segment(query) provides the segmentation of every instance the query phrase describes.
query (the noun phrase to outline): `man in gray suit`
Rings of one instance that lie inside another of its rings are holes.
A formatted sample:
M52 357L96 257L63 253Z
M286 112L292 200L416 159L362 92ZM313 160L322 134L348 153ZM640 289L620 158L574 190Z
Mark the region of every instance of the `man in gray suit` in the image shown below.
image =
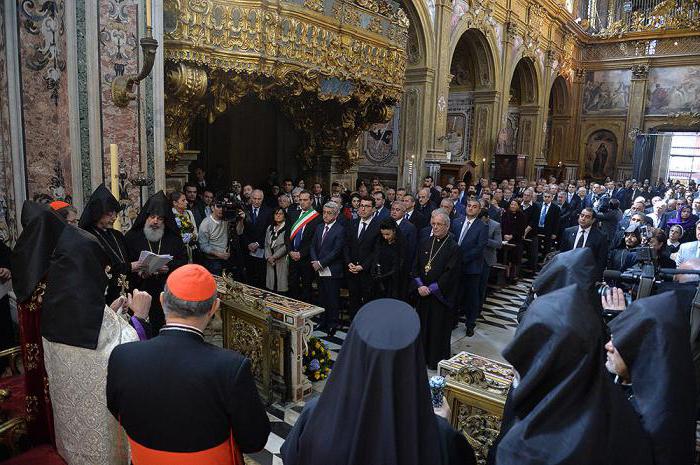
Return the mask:
M488 238L487 245L484 251L484 264L482 268L479 287L480 307L482 307L485 301L489 275L491 267L497 263L497 250L502 248L502 234L500 222L495 221L489 217L489 211L486 209L482 209L477 218L485 223L488 227Z
M700 258L700 248L699 250L700 242L700 219L696 224L695 228L696 234L696 241L681 244L680 248L676 256L676 262L678 266L679 266L687 260L693 258Z

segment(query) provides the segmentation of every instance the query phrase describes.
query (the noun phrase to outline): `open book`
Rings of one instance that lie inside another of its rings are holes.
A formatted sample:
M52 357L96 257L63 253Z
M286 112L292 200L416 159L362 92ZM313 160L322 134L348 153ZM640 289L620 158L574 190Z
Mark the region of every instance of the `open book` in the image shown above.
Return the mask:
M158 255L153 253L145 250L140 253L139 262L141 263L143 270L150 274L154 274L156 272L161 268L169 263L173 258L171 255Z

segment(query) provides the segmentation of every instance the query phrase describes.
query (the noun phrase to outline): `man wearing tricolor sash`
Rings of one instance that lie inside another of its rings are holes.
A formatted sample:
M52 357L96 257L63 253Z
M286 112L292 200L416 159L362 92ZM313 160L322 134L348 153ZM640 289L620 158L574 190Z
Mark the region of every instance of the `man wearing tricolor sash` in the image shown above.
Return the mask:
M290 297L311 303L312 293L312 285L314 274L309 255L314 232L318 224L322 221L321 216L312 206L311 193L305 190L299 194L299 204L301 209L297 215L292 216L292 228L290 232L290 238L289 289Z
M260 451L265 446L270 430L270 423L257 391L249 360L236 352L216 347L205 342L203 332L219 306L215 280L203 266L191 264L180 267L170 274L160 297L166 320L159 337L136 344L122 344L113 351L109 360L106 391L107 405L112 414L125 430L131 451L131 460L134 465L244 465L242 454Z

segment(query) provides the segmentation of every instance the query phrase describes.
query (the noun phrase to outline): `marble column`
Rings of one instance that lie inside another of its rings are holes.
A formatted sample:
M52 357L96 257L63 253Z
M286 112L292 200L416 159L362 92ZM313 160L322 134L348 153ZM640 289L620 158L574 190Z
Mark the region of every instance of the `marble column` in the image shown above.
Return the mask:
M634 142L627 135L631 131L636 128L643 130L643 126L647 89L649 64L636 64L632 66L632 72L629 101L629 105L623 140L617 143L622 146L616 161L616 166L631 165Z
M581 124L583 93L583 84L585 79L586 71L583 67L575 70L572 88L572 93L571 100L574 106L571 137L571 152L567 161L574 162L580 167L585 167L585 154L582 149L583 143L581 140ZM582 172L580 169L578 175L581 176Z
M500 102L500 94L496 91L474 91L473 94L474 109L473 113L474 117L472 146L473 150L473 160L479 167L483 162L484 166L483 169L485 174L489 175L489 168L492 163L492 158L495 148L495 140L494 135L498 133L498 129L494 126L499 119L496 115Z
M450 0L436 0L435 5L435 15L436 45L435 54L438 64L434 81L432 104L436 115L431 119L432 125L431 132L431 142L425 158L420 160L418 165L420 167L417 177L421 177L425 160L442 162L447 161L444 146L444 139L446 128L447 110L449 86L451 80L450 73L449 47L450 31L450 24L452 12L452 4Z

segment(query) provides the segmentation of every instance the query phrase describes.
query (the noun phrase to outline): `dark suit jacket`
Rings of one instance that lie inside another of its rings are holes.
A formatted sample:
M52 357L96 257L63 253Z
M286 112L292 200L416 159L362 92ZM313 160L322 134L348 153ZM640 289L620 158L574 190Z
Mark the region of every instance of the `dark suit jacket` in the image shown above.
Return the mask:
M399 229L402 234L404 238L404 243L406 247L406 253L407 263L411 270L412 269L418 244L417 239L418 232L415 226L411 222L403 219L399 225Z
M587 248L591 248L593 252L601 275L607 264L608 248L608 242L606 237L598 229L594 224L589 233L585 246ZM573 250L579 226L577 225L568 228L564 231L564 235L561 239L561 251Z
M418 231L429 225L429 217L427 218L419 212L414 209L409 218L409 221L415 226Z
M345 229L336 221L329 230L321 243L325 223L319 223L315 231L310 251L310 255L311 261L318 261L324 267L328 267L333 278L342 278L344 269L343 262L343 253L345 237Z
M290 250L300 252L300 258L299 262L308 262L309 260L311 246L316 229L319 224L322 223L322 217L320 214L306 225L304 229L298 234L302 234L301 241L297 248L294 247L294 240L290 238ZM294 224L302 211L298 210L290 214L290 233L293 224ZM290 259L290 264L295 262Z
M419 213L424 216L429 224L432 211L436 209L435 204L434 204L430 201L424 206L420 205L417 201L413 210Z
M480 274L484 263L484 252L488 242L488 226L480 220L475 219L464 237L460 246L462 254L462 274ZM457 219L453 222L451 230L455 241L459 241L459 237L466 218L466 217Z
M384 206L381 210L378 210L374 218L375 220L379 220L380 221L390 216L390 212L388 207Z
M246 212L246 217L244 221L243 244L247 250L247 245L256 241L261 247L264 247L265 239L267 228L272 222L272 216L273 210L265 205L263 205L259 208L257 220L253 223L253 211L251 206L247 207Z
M530 207L526 208L522 208L523 213L526 219L526 224L532 228L536 232L537 230L540 212L539 206L537 203L533 203ZM530 237L532 234L530 232Z
M361 222L360 218L351 221L349 227L345 229L346 237L344 243L344 254L345 264L353 263L362 265L364 271L369 271L369 267L371 262L375 244L380 233L379 225L381 221L374 217L360 237L358 237L358 228Z
M199 227L201 223L207 216L205 212L205 206L204 202L198 199L194 204L192 209L193 215L195 219L196 226Z
M546 215L544 221L543 234L546 236L550 236L554 234L558 235L560 222L561 210L559 206L552 202L547 210ZM540 205L536 222L539 226L540 217L544 204Z
M158 337L146 341L121 344L114 349L109 359L106 392L107 405L113 416L118 419L130 438L141 445L153 449L172 452L201 451L215 447L227 441L232 433L235 441L243 452L250 453L261 450L265 446L270 430L270 424L264 407L258 395L249 360L236 352L219 348L204 342L203 338L191 332L166 330Z
M322 213L323 205L327 202L329 198L325 195L321 193L321 200L320 204L321 205L317 204L316 197L314 194L311 194L312 208L316 209L319 213Z

